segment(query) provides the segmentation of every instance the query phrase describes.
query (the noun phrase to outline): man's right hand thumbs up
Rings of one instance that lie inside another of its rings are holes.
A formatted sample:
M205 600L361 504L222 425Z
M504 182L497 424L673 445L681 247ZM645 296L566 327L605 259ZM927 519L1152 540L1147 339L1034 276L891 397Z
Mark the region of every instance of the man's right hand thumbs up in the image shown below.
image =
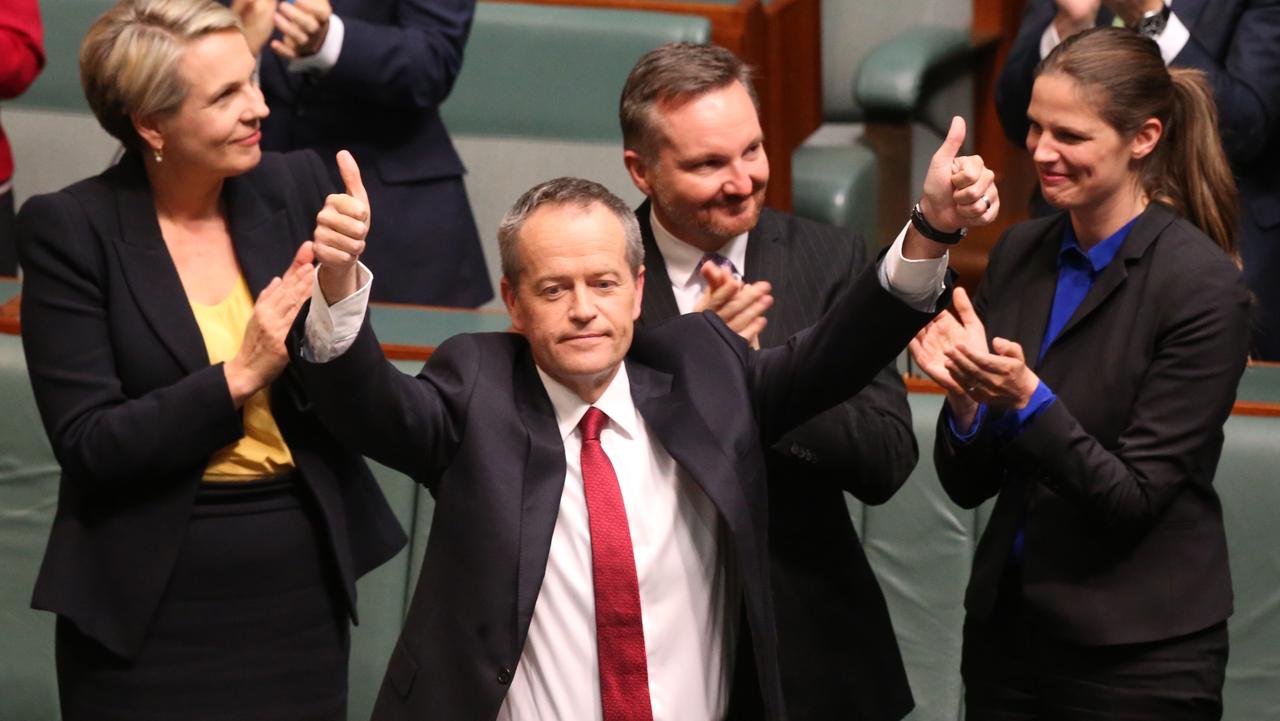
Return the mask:
M330 306L353 293L359 288L357 262L364 249L371 218L369 202L356 161L348 151L342 150L337 155L337 164L347 192L327 196L324 208L318 214L314 236L316 257L320 264L318 275L321 290Z

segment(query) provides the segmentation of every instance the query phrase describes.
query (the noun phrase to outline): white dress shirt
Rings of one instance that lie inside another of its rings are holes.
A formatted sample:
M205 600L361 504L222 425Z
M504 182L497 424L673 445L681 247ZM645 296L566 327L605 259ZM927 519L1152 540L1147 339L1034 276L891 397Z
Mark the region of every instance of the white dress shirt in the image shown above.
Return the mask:
M681 314L692 312L697 302L707 290L707 283L699 271L704 252L676 237L662 225L651 207L650 212L650 222L656 244L662 255L676 303ZM745 261L748 233L742 233L729 241L715 252L731 261L739 274L745 274Z
M722 719L727 704L738 604L726 601L738 597L737 584L729 580L720 517L711 501L660 445L651 439L650 429L633 406L625 363L595 405L609 417L600 441L616 473L627 513L639 586L654 721L709 721ZM577 426L590 405L538 369L554 408L565 449L567 472L545 572L522 655L497 720L502 721L589 721L602 719L592 577L590 528L580 463L581 433Z
M1170 64L1177 56L1189 41L1191 37L1190 32L1175 13L1171 12L1165 27L1158 37L1154 38L1160 48L1161 55L1166 65ZM1040 48L1040 56L1043 60L1062 40L1054 23L1051 21L1041 37ZM1165 5L1172 10L1173 0L1165 0Z
M720 721L726 711L736 638L739 587L724 556L728 548L719 516L710 500L655 439L633 405L625 363L595 405L610 418L600 439L617 475L628 517L639 585L654 721ZM594 721L602 718L596 643L589 525L580 465L581 436L576 426L589 407L576 394L537 369L555 410L565 449L566 477L545 573L521 657L498 717L500 721ZM316 283L306 324L306 357L325 363L350 348L364 320L373 274L360 263L357 292L329 307ZM947 257L912 262L900 256L905 227L878 270L881 285L913 307L931 310L942 291Z
M345 33L345 26L341 18L335 14L329 17L329 27L322 45L314 54L291 59L288 63L288 71L293 72L311 72L319 74L325 74L336 65L341 51Z

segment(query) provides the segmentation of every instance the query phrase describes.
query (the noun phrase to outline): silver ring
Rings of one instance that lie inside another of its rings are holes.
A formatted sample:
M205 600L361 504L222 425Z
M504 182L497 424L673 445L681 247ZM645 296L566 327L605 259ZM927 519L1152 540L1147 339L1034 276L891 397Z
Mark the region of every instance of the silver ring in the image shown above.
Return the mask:
M981 201L985 202L985 206L983 213L987 212L992 206L991 200L984 194L980 198Z
M966 389L968 393L974 393L976 390L976 386L970 386Z

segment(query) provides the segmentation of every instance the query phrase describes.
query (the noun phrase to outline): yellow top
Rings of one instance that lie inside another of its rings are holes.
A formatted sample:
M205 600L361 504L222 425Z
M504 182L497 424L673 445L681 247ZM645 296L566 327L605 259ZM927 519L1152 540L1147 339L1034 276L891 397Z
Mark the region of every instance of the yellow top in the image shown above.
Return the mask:
M242 408L245 435L237 441L215 452L206 468L204 479L210 481L240 481L285 474L294 467L292 456L270 411L269 388L264 388L249 398ZM210 306L189 301L205 343L211 364L229 361L238 353L245 329L253 311L253 300L246 283L241 276L232 292L218 304Z

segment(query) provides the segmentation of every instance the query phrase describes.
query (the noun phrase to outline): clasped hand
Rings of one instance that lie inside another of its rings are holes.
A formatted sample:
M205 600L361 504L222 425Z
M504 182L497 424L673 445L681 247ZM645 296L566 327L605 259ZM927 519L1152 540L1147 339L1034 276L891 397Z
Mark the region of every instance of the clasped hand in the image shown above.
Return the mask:
M281 39L270 40L270 48L286 60L312 55L320 49L328 32L332 9L329 0L232 0L231 9L241 20L246 37L255 55L268 41L273 31L279 30Z
M985 329L964 289L958 287L953 294L954 315L944 310L921 330L909 344L910 351L918 366L945 390L948 403L959 428L966 429L971 426L981 403L1000 410L1020 409L1027 405L1039 383L1038 377L1027 365L1021 344L1002 338L994 338L988 348Z

